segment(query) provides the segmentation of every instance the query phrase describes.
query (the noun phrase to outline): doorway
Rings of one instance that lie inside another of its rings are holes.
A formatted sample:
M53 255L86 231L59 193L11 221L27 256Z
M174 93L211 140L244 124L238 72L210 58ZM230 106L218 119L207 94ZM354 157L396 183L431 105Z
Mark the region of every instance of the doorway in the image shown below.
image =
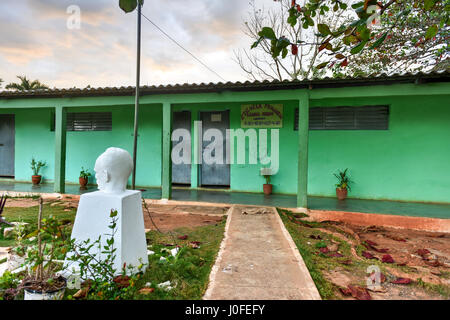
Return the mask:
M222 133L223 141L223 158L221 163L215 163L207 164L203 158L200 167L200 186L221 187L230 187L230 165L225 161L228 153L226 140L228 139L226 132L226 130L230 128L230 121L229 110L226 111L204 112L200 112L200 119L202 122L202 134L203 136L208 129L217 129ZM205 152L205 149L213 142L202 139L202 156Z
M15 141L15 120L14 115L8 114L0 114L0 176L5 177L14 177L14 163Z
M188 163L184 163L176 164L171 160L172 166L172 184L179 185L191 185L191 165ZM174 131L177 129L185 129L191 132L191 111L180 111L178 112L173 112L172 119L172 130ZM172 149L180 143L182 143L180 139L179 141L172 141ZM189 150L191 150L191 142L189 139L188 144ZM179 156L183 156L182 154Z

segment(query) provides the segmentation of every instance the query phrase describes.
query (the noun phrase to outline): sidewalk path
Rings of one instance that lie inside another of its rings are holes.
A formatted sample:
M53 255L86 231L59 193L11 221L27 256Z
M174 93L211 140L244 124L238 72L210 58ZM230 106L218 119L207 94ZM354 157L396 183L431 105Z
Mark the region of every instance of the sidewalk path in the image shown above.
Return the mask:
M293 241L283 224L275 208L233 206L230 211L225 232L225 237L215 264L210 275L210 283L203 299L210 300L224 299L229 300L272 300L285 299L289 300L306 299L321 299L317 289Z

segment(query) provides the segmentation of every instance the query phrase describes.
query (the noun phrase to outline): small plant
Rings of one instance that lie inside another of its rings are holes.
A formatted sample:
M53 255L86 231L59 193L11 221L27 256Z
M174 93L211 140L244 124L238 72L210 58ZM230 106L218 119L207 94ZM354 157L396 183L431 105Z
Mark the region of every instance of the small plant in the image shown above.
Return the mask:
M38 176L39 174L40 169L46 166L47 165L45 161L36 161L33 156L31 163L31 168L35 176Z
M271 179L271 175L264 175L264 179L265 177L266 184L270 184Z
M64 229L64 225L52 216L46 219L42 219L43 199L39 198L39 209L37 235L37 246L30 247L27 251L27 257L24 265L28 267L28 275L23 279L21 284L18 289L28 289L40 292L46 292L64 289L67 281L56 273L62 268L55 260L63 259L67 250L68 236L68 231ZM44 244L43 239L47 240Z
M336 185L337 188L342 189L346 189L351 190L350 183L353 183L347 175L348 168L347 167L344 171L340 171L336 174L335 172L334 176L338 179L338 183Z
M84 169L84 167L80 168L83 170L80 171L80 175L79 177L84 179L88 179L91 175L91 172L90 174L89 170Z
M27 250L27 246L25 245L24 244L24 240L26 236L26 226L22 221L14 225L13 233L15 237L15 246L12 250L15 254L21 257L25 256Z
M18 273L14 274L12 273L8 270L6 270L0 278L0 300L14 300L18 293L17 287L19 286L20 282L20 276Z

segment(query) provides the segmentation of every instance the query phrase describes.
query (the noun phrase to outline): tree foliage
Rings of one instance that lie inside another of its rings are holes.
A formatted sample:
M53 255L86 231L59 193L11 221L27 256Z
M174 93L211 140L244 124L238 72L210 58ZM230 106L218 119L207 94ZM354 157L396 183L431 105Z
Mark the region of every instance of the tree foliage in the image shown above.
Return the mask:
M20 81L20 83L10 83L4 87L6 88L4 89L9 89L17 91L24 91L37 90L48 89L49 87L38 80L35 80L31 81L31 80L26 78L26 76L17 76L17 77Z
M319 40L318 35L311 29L303 29L300 24L292 25L287 22L288 12L291 4L291 0L281 0L279 4L267 9L256 5L254 0L250 2L250 8L248 16L244 19L243 30L244 34L253 41L257 41L260 39L259 32L263 26L267 26L274 31L273 35L269 29L270 36L274 36L274 34L285 35L295 43L302 41L305 45L300 47L296 46L291 48L291 54L288 55L288 48L283 52L287 55L285 60L280 57L273 56L271 49L271 42L263 37L254 50L250 50L242 49L235 52L235 59L250 80L280 80L288 79L290 80L307 78L312 76L317 77L321 76L325 70L318 70L314 67L317 62L321 60L325 52L319 52L316 44ZM329 24L335 27L344 22L343 10L339 10L335 12L331 10L326 14L322 16L318 15L314 17L315 23L319 24L327 20Z
M406 72L433 71L444 70L449 68L450 53L448 43L449 35L449 28L438 28L435 35L436 27L445 16L445 11L437 11L429 13L414 7L414 2L405 2L392 9L389 14L380 18L380 23L382 27L392 30L378 47L373 50L364 50L358 55L354 55L348 59L350 62L348 68L342 68L338 66L333 67L334 74L337 76L343 75L362 76L374 75L382 73L388 74ZM414 14L408 15L401 25L396 25L390 17L404 10L411 10ZM429 36L432 31L434 36Z
M292 0L288 13L287 22L293 26L300 24L303 29L313 29L317 34L320 40L317 44L319 53L323 51L328 55L328 59L315 66L318 69L335 66L344 67L348 66L352 56L357 55L367 50L373 50L381 48L385 41L397 35L413 21L420 24L424 18L434 22L424 30L424 34L404 41L402 45L407 48L412 48L422 46L426 43L440 39L446 43L449 37L441 39L441 34L448 32L448 26L450 7L449 0L367 0L359 1L350 5L341 0L307 0L303 6L298 5L296 0ZM297 52L297 47L306 45L303 40L297 41L288 38L284 35L277 35L271 27L262 27L258 34L260 38L253 44L252 48L260 46L263 41L270 41L272 56L284 58L288 55L288 49L290 46L293 52ZM317 16L322 16L331 11L345 10L350 20L343 23L339 27L334 27L327 22L318 23L313 19ZM385 23L380 23L381 18L387 19ZM448 52L447 44L444 51Z

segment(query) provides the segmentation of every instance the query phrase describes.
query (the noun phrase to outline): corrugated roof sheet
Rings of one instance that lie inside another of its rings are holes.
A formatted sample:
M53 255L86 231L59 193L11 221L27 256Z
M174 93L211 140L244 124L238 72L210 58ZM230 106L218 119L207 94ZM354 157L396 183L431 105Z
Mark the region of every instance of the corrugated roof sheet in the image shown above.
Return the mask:
M357 86L385 84L405 83L422 82L448 82L450 79L450 70L444 70L439 72L419 73L408 73L388 75L382 74L376 76L364 77L359 77L333 78L327 77L319 79L272 81L261 81L202 83L149 86L141 86L141 95L194 93L209 92L238 91L284 90L282 89L319 88ZM133 86L124 87L120 87L76 88L35 90L22 92L18 91L4 91L0 92L0 98L17 98L40 97L71 97L94 96L133 96L136 88Z

